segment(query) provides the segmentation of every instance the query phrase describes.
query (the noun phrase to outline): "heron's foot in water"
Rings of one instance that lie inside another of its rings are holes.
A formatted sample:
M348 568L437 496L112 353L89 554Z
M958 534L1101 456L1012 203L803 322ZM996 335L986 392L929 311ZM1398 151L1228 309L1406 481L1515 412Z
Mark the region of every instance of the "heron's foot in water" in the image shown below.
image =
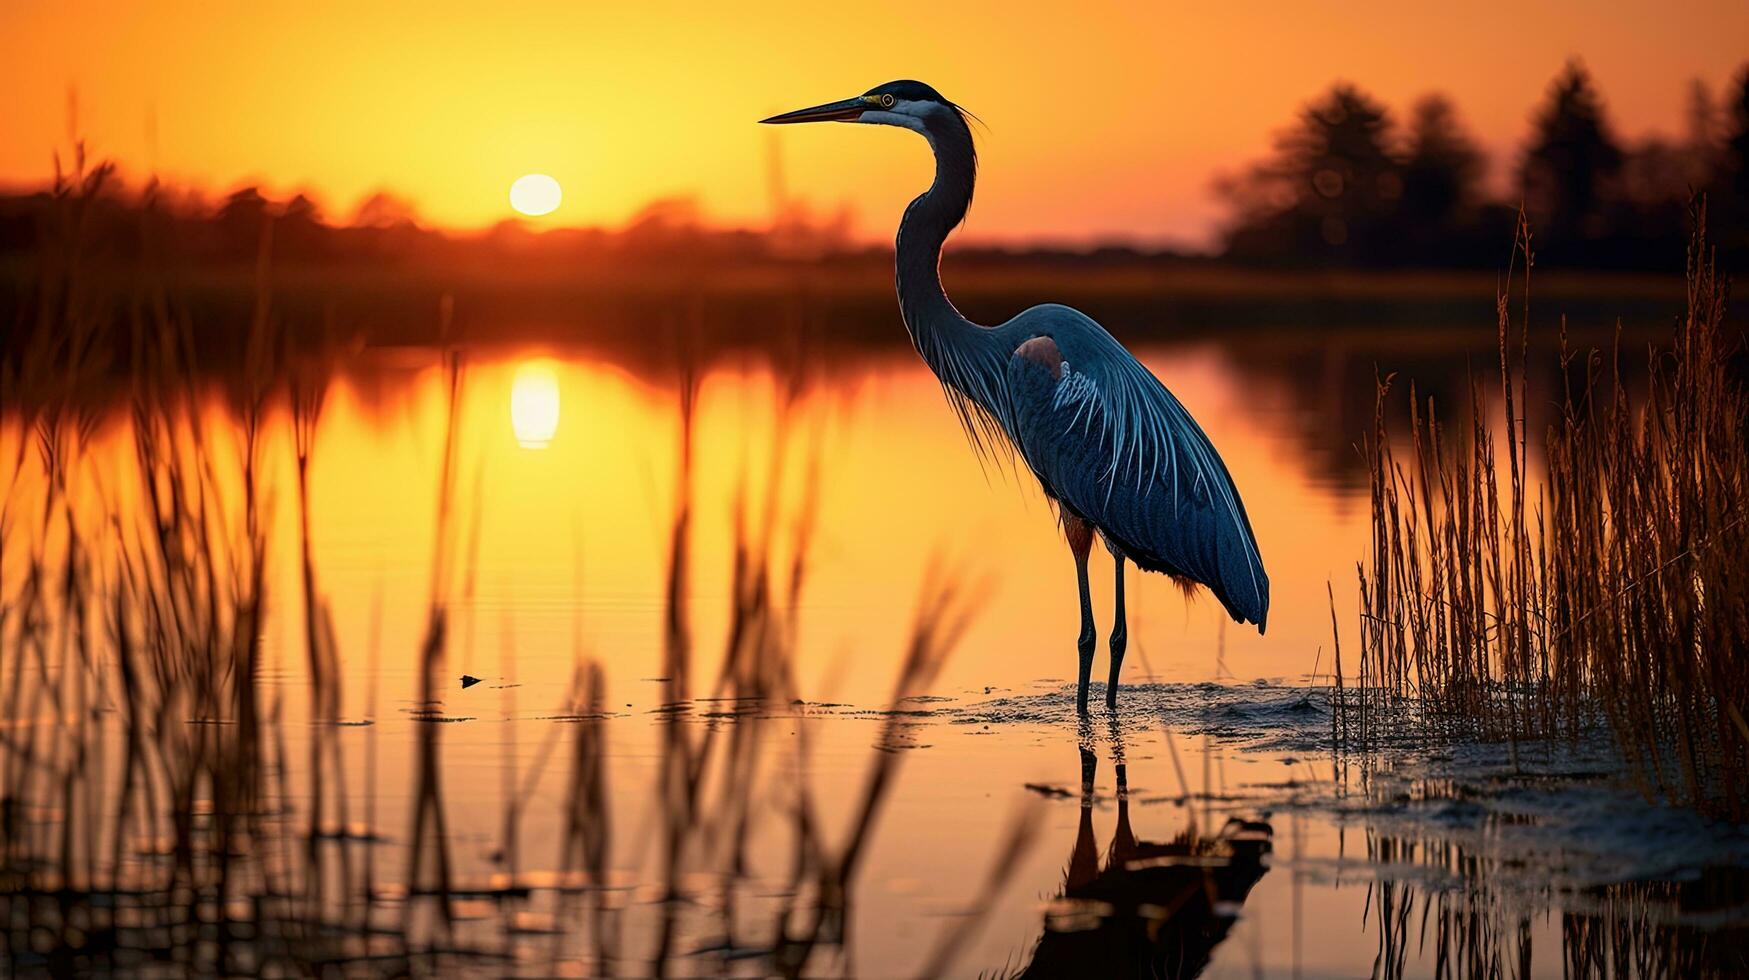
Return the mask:
M1111 653L1109 678L1105 692L1105 703L1109 711L1116 711L1121 668L1127 646L1127 631L1121 621L1113 631L1110 638L1110 649Z
M1084 717L1088 715L1088 696L1096 636L1095 631L1089 626L1083 630L1078 640L1079 654L1079 663L1077 705L1077 714Z

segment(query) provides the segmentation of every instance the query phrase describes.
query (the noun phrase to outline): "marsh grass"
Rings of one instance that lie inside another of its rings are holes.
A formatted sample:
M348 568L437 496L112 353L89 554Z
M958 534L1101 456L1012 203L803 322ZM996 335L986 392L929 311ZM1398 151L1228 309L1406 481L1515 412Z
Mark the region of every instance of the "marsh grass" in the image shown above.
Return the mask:
M466 881L450 851L455 834L446 796L443 699L457 615L468 617L480 523L459 483L482 483L457 424L467 379L461 347L440 348L446 401L430 589L418 649L404 840L385 832L375 723L380 640L337 636L315 552L309 473L321 455L320 421L335 363L328 350L291 338L273 304L272 223L263 225L243 367L227 376L216 411L169 268L146 273L121 292L113 275L87 278L102 251L84 238L83 215L109 177L80 158L56 186L58 245L44 252L31 322L19 324L0 361L0 478L0 948L11 971L394 975L472 969L667 975L757 954L768 972L791 976L850 970L848 923L858 870L904 757L901 715L886 717L842 832L826 827L808 778L810 738L796 680L799 627L822 481L819 432L800 419L806 352L785 367L762 498L748 474L735 501L729 625L717 675L695 692L697 634L688 600L696 494L692 462L700 362L696 322L683 330L677 394L679 467L666 555L661 756L640 827L660 828L615 850L614 799L645 790L610 774L609 734L619 717L604 707L608 679L576 626L572 676L525 768L506 741L496 876ZM893 704L927 686L963 635L983 590L944 573L926 582L893 682ZM266 678L263 637L268 608L289 610L303 633L292 653L308 682L308 730L289 723L284 684ZM361 795L353 780L360 723L345 721L344 657L368 644L371 659ZM295 507L296 594L268 595L274 506ZM562 781L551 851L522 840L521 826L551 768ZM769 880L770 852L754 853L754 834L789 836L781 898L754 895L753 882ZM97 394L115 385L111 351L125 351L126 413L109 423ZM123 466L102 462L93 448L105 425L132 443ZM942 934L931 969L945 969L978 908ZM659 902L627 908L626 861L636 879L660 882ZM500 656L505 677L516 676L513 623L503 623ZM1027 838L1020 820L1002 859L1013 859ZM516 696L505 688L505 724L517 722ZM439 335L447 337L453 305L439 308Z
M1577 352L1560 343L1561 392L1530 391L1526 379L1532 239L1522 223L1515 251L1520 292L1515 300L1510 277L1498 298L1499 358L1496 388L1473 382L1467 424L1455 431L1409 387L1410 435L1405 446L1386 427L1392 379L1380 382L1374 429L1363 448L1371 466L1372 543L1360 567L1359 685L1338 692L1336 728L1339 743L1363 748L1389 736L1407 713L1411 732L1527 739L1577 737L1598 721L1605 724L1644 791L1734 817L1749 815L1749 729L1742 712L1749 690L1749 458L1744 453L1749 403L1729 361L1737 347L1724 328L1726 285L1717 275L1706 239L1704 206L1697 206L1687 265L1687 309L1665 347L1648 349L1644 387L1630 387L1619 370L1624 350ZM1556 413L1542 439L1532 441L1527 406L1552 400Z

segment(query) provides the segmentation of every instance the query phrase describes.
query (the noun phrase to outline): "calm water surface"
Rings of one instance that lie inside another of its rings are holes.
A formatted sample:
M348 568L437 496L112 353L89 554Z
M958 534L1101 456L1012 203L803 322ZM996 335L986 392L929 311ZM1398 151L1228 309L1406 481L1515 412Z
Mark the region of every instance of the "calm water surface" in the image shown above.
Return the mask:
M1268 636L1232 626L1212 600L1188 601L1164 579L1130 572L1130 642L1122 717L1079 726L1071 712L1077 619L1072 562L1033 479L970 452L933 378L908 351L830 355L796 387L758 358L720 359L700 375L695 415L690 568L682 590L694 656L692 698L676 706L667 676L669 541L680 493L680 408L671 375L564 348L470 350L459 391L451 622L439 706L419 704L418 653L427 629L447 401L445 371L430 350L367 350L334 374L321 409L308 476L312 564L338 640L344 781L353 800L373 799L371 835L387 880L405 868L421 735L443 716L440 766L453 877L463 892L552 871L565 836L565 756L578 707L567 698L579 661L601 665L609 879L604 905L620 918L615 956L606 964L563 908L463 900L460 928L510 959L482 970L650 973L665 942L672 974L760 974L770 969L768 920L791 898L795 815L806 810L828 848L850 839L873 772L891 780L860 847L846 922L807 972L913 976L941 955L951 975L1116 971L1087 952L1140 941L1111 932L1110 915L1138 915L1175 976L1590 975L1624 955L1653 973L1680 947L1708 946L1686 915L1701 907L1708 929L1740 921L1673 885L1620 886L1716 863L1712 848L1647 868L1621 861L1613 842L1585 851L1571 796L1543 798L1533 773L1595 774L1597 760L1563 754L1510 765L1479 751L1457 779L1427 775L1425 755L1366 770L1334 758L1320 738L1330 722L1322 693L1302 689L1332 669L1331 600L1348 635L1368 517L1363 465L1354 446L1371 419L1373 368L1424 367L1424 389L1461 391L1465 357L1455 347L1383 336L1150 349L1142 356L1202 422L1241 489L1273 583ZM766 747L744 777L757 783L742 824L738 859L689 862L674 896L663 885L662 759L674 726L727 739L753 717ZM707 699L728 645L737 541L768 541L774 568L805 559L794 633L796 698L750 706ZM266 430L265 480L272 490L264 679L282 709L294 761L310 730L289 422L276 416ZM922 696L887 708L926 580L974 595L977 615ZM80 508L139 507L123 490L135 458L125 412L104 417L81 470ZM1696 834L1725 846L1724 832L1633 804L1601 783L1579 810L1629 808L1652 852ZM1093 588L1102 637L1110 622L1110 564L1096 561ZM521 804L517 854L505 854L505 800ZM41 475L26 459L13 493L39 500ZM28 551L25 532L6 542L14 574ZM8 459L24 434L10 421L3 435ZM216 397L208 409L215 432L229 431Z

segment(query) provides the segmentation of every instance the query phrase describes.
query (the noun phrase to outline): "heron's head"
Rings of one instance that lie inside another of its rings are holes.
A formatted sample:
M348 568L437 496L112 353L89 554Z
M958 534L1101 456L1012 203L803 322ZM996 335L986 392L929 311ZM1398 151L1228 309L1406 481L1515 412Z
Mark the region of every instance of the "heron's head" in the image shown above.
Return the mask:
M776 124L834 121L899 126L929 135L948 121L964 124L965 112L927 84L911 80L899 80L877 86L860 96L785 113L760 120L761 123Z

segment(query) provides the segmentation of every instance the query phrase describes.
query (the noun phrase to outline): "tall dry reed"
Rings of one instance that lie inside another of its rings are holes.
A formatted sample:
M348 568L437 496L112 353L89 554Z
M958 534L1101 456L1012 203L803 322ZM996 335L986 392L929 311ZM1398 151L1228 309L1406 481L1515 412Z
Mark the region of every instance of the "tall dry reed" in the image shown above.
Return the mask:
M1749 463L1745 453L1749 401L1729 362L1737 347L1724 328L1726 288L1706 243L1704 207L1697 206L1687 266L1687 308L1666 347L1649 349L1644 384L1627 382L1619 368L1623 351L1575 353L1561 340L1562 391L1531 391L1526 380L1531 239L1523 225L1514 255L1523 261L1519 311L1509 287L1499 293L1497 388L1473 382L1467 423L1453 436L1431 398L1422 403L1410 385L1408 443L1393 438L1386 423L1391 380L1381 382L1374 429L1365 446L1371 465L1372 534L1360 577L1359 684L1338 697L1338 729L1350 745L1367 745L1386 733L1377 712L1412 718L1412 731L1522 738L1576 737L1596 721L1604 722L1646 792L1736 817L1749 814L1749 727L1743 718L1749 683ZM1553 400L1558 412L1540 440L1532 440L1527 405Z

